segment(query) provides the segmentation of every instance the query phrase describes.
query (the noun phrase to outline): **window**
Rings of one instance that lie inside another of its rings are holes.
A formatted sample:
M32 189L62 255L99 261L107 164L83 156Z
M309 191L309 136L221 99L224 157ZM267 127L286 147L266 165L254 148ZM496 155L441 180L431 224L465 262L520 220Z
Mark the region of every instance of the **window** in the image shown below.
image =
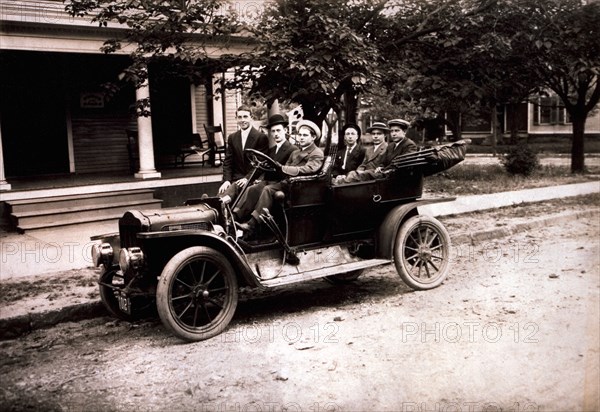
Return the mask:
M570 117L558 96L552 96L548 97L539 97L534 104L534 125L547 125L566 124L571 123Z

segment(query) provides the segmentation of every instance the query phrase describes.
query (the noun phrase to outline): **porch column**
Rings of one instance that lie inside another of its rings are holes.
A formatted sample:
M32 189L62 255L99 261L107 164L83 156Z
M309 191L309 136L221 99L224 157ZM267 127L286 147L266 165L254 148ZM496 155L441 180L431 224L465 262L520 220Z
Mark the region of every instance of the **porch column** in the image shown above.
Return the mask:
M1 127L0 130L0 191L4 191L11 190L11 185L6 181L5 176L4 164L3 153L2 142Z
M161 173L156 171L154 159L153 140L151 118L150 116L140 116L138 112L137 122L138 130L138 145L140 169L134 176L141 179L157 178L161 178ZM149 100L150 96L149 90L148 79L141 87L136 89L136 101Z
M214 86L223 80L223 73L213 75L212 86L212 92L213 98L212 105L213 111L212 109L213 115L212 124L216 126L221 124L223 132L223 135L227 135L227 132L225 128L224 120L225 114L223 109L223 103L225 96L222 90L220 95L215 92L216 87Z

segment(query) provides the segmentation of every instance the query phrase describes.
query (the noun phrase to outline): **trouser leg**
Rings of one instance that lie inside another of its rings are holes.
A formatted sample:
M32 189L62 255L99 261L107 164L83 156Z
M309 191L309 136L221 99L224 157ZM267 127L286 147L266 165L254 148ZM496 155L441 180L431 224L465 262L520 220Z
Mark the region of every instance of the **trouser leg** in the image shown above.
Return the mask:
M239 219L242 220L246 218L251 212L257 203L260 196L263 188L267 185L268 182L262 181L249 187L240 197L236 207L234 211Z
M273 197L274 193L282 189L281 183L277 183L271 184L265 186L262 190L259 198L254 209L251 214L256 221L260 222L259 216L261 215L264 208L269 209L269 211L271 207L273 202Z

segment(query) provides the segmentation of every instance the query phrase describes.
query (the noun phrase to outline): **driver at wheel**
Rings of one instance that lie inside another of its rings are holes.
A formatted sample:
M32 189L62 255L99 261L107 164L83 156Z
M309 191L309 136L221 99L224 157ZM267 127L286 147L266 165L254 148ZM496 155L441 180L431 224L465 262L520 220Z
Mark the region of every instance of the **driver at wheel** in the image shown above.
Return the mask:
M286 127L288 123L284 116L280 114L275 114L269 118L267 127L276 145L268 149L267 155L277 162L282 163L286 163L292 153L298 150L298 147L290 143L286 138ZM265 171L262 177L256 180L254 184L241 194L238 202L238 206L233 209L234 214L238 220L247 218L259 198L263 188L269 184L273 184L281 180L283 176L277 171Z
M321 132L318 126L311 121L305 120L301 120L297 125L297 131L296 140L301 150L294 151L284 165L276 161L274 163L284 176L295 176L312 174L318 171L322 167L324 159L324 152L314 143L321 137ZM256 203L251 214L252 217L247 222L237 225L244 231L250 233L254 231L260 221L260 216L265 208L270 209L273 202L273 195L278 191L285 191L287 184L285 180L280 182L269 184L264 186Z

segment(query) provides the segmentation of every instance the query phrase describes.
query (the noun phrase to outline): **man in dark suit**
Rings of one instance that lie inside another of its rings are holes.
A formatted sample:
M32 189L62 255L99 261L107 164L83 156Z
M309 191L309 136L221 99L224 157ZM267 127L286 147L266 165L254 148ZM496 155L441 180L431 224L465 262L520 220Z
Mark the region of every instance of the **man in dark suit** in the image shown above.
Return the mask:
M389 120L388 125L390 132L390 141L384 153L374 165L376 166L374 170L367 170L357 173L353 176L354 180L346 180L343 182L356 181L364 181L382 178L386 178L388 171L393 170L392 163L398 157L412 152L416 152L418 148L414 142L407 138L405 134L410 125L408 121L401 119Z
M293 151L285 165L278 164L284 177L289 176L307 175L315 173L321 169L324 159L324 153L314 142L320 138L321 132L318 126L313 122L306 120L301 120L297 125L297 131L296 140L300 147L300 150ZM263 213L263 209L270 209L273 202L273 195L278 191L285 191L287 184L283 181L264 186L251 214L251 218L248 222L237 225L247 233L252 233L260 221L259 217Z
M387 147L386 136L389 131L387 125L381 122L374 122L367 130L373 140L373 146L367 147L363 162L357 167L355 171L351 171L345 176L339 176L333 183L335 184L356 182L361 180L359 175L369 170L373 170L380 165L382 159L386 152Z
M386 125L380 122L375 122L372 126L367 129L367 132L371 134L373 145L368 147L366 150L365 157L362 164L357 169L357 171L372 170L376 168L381 160L386 151L388 144L386 141L386 137L389 130Z
M402 119L393 119L388 122L388 126L390 129L390 142L384 155L381 160L380 166L376 167L375 172L380 172L385 168L390 165L395 158L409 153L417 151L417 146L412 140L406 137L406 132L411 124L407 121Z
M356 170L363 161L365 156L365 148L360 144L361 130L358 125L349 123L342 128L341 132L344 137L345 146L343 150L337 153L334 165L332 171L332 176L335 177L339 175L346 175L348 172Z
M226 153L223 165L223 182L219 189L219 194L224 200L226 195L231 198L224 201L229 201L237 196L239 189L245 185L252 169L250 164L243 151L246 148L251 148L266 153L268 149L269 142L267 137L264 133L260 132L251 125L252 118L249 107L244 106L240 106L236 113L238 126L241 129L228 136Z
M298 150L298 147L289 143L286 137L286 132L287 120L280 114L275 114L269 118L267 127L273 140L276 144L268 149L267 155L281 164L285 164L292 153ZM283 176L281 172L275 171L273 172L265 172L262 177L245 192L241 196L238 202L239 206L234 208L233 212L239 220L247 217L258 200L263 189L266 185L275 183L281 180Z

